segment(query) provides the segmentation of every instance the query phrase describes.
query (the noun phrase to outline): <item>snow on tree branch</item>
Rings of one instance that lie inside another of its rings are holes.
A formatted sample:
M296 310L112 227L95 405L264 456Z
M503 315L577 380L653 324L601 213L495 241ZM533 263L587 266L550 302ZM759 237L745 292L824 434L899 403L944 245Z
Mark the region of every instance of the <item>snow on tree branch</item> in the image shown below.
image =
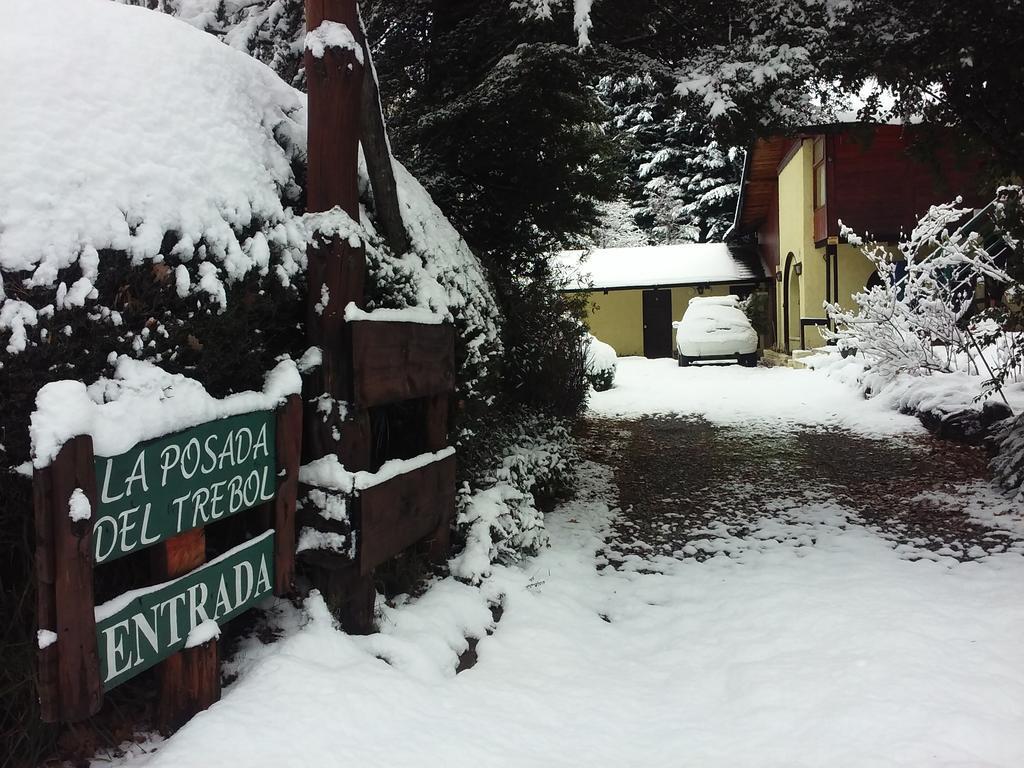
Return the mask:
M958 201L932 207L918 222L909 237L899 244L897 252L878 244L867 244L861 250L876 268L879 283L852 297L858 309L848 311L837 304L825 303L825 308L837 331L823 331L826 338L836 343L844 354L860 353L868 360L876 376L887 382L901 374L922 375L960 371L986 377L986 389L998 388L1007 377L1018 377L1022 342L1018 334L1007 334L992 313L974 313L976 287L984 280L1007 287L1016 284L999 255L987 247L979 231L949 230L973 213Z
M578 37L578 45L581 50L590 47L590 31L592 27L591 13L593 0L572 0L572 6L574 14L573 25ZM553 16L553 10L561 9L563 5L568 5L568 0L512 0L511 8L522 11L527 18L550 20Z

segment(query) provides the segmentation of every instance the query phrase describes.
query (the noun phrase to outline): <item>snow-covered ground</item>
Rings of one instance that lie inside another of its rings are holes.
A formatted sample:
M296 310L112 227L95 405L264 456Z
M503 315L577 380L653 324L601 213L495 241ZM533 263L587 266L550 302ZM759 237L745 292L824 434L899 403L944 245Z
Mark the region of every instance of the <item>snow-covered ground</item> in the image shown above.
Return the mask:
M273 610L284 637L270 645L248 640L231 668L240 675L217 704L164 743L156 739L132 747L127 763L150 766L292 766L360 764L394 766L787 766L1021 766L1024 762L1024 602L1019 598L1024 566L1020 545L970 562L918 554L912 545L881 536L821 487L765 504L761 519L741 534L726 534L710 559L619 556L611 523L619 513L611 469L591 462L583 468L580 495L548 516L551 547L518 567L498 567L479 589L445 578L418 598L383 607L380 634L352 638L335 629L321 599L312 596L301 610L279 602ZM905 430L913 420L874 408L816 372L731 367L680 371L662 363L626 359L616 389L595 399L595 411L652 412L642 403L641 380L646 380L654 406L664 412L697 413L734 425L746 420L758 431L782 418L763 401L771 397L779 410L830 429L840 425L873 433ZM972 518L983 519L993 491L984 482L955 489L942 503L963 503ZM468 637L480 638L477 665L456 675L457 659ZM504 609L496 623L489 605Z
M744 368L737 365L702 364L680 369L673 359L650 360L639 357L619 358L614 389L592 394L589 407L595 415L613 417L638 417L646 415L669 415L698 416L717 424L748 424L781 429L802 426L846 428L862 434L889 434L924 431L915 418L894 413L890 404L868 400L848 384L819 372L779 367Z
M810 367L848 385L859 392L867 390L872 391L872 399L888 408L913 412L928 411L938 414L951 414L968 410L980 410L987 398L997 402L1004 402L1016 413L1024 412L1024 381L1009 379L999 393L989 392L987 397L981 397L986 390L985 382L989 377L987 373L966 373L964 363L959 371L939 372L932 375L914 375L903 373L889 379L872 371L861 354L844 359L834 348L824 347L802 361Z

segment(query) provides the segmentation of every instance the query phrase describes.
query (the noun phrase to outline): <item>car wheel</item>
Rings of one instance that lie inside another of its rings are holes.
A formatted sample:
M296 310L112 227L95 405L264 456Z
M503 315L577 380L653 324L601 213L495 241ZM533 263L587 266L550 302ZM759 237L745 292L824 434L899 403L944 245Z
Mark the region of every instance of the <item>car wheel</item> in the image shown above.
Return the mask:
M756 352L755 354L741 355L739 356L738 360L741 365L747 367L756 367L757 363L757 357Z
M678 357L678 363L679 367L688 367L690 364L690 358L687 357L680 354Z

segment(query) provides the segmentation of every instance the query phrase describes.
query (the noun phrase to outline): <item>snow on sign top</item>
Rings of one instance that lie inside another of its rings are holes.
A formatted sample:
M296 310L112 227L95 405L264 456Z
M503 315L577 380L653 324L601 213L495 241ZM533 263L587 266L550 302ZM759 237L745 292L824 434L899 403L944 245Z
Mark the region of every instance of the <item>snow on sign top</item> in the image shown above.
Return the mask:
M40 468L49 465L65 442L79 435L91 435L97 456L118 456L139 443L186 429L206 422L255 411L273 410L289 396L301 392L301 379L294 361L283 358L266 376L263 390L241 392L222 398L213 398L199 382L179 374L171 374L151 363L122 356L117 360L114 378L102 378L88 387L80 381L64 380L47 383L37 392L36 409L31 415L30 430L34 466Z
M753 281L762 280L766 274L757 257L723 243L686 244L563 251L555 255L555 267L567 280L567 290L606 289Z

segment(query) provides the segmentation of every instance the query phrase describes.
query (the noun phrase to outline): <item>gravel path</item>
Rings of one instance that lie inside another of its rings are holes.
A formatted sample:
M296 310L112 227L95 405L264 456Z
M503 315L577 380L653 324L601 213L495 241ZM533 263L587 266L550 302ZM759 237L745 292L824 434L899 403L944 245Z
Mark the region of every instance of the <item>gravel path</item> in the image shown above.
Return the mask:
M630 420L590 418L581 425L580 437L586 456L614 467L622 511L617 523L612 550L647 557L653 554L704 559L719 551L708 540L746 536L767 518L785 519L800 505L811 503L839 505L851 524L864 525L888 539L908 557L950 557L966 561L1002 551L1024 552L1024 533L1008 519L1018 516L987 479L985 454L982 450L920 435L872 438L839 429L768 431L764 427L722 426L694 418L658 418Z

